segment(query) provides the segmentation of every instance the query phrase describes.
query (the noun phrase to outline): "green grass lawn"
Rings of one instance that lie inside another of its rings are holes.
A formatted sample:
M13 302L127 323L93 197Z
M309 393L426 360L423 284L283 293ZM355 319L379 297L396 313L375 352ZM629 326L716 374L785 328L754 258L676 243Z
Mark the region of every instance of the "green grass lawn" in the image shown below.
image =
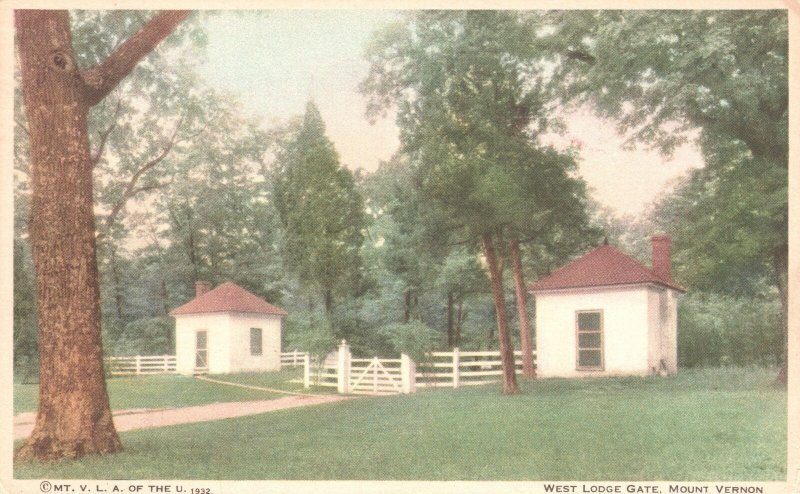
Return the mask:
M200 381L194 378L176 375L154 375L134 377L116 377L107 380L109 396L112 409L180 407L219 402L268 399L278 398L285 395L228 386ZM289 368L279 372L265 373L248 373L219 376L208 376L228 381L290 391L302 390L302 383L298 384L289 381L302 378L302 368L294 369ZM38 399L38 384L14 384L14 413L31 412L36 410Z
M413 395L358 398L348 401L234 419L122 433L125 452L111 456L50 464L24 463L15 465L16 478L202 479L555 480L672 480L676 481L749 480L785 480L787 391L771 387L773 371L758 369L719 369L683 372L672 378L614 378L575 380L557 379L522 382L519 396L502 396L497 385L475 388L425 390Z

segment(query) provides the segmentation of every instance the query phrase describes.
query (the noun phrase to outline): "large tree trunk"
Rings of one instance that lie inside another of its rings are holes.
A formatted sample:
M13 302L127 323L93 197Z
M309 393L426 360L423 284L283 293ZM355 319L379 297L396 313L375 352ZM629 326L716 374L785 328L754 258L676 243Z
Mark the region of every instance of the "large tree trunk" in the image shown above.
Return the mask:
M35 427L30 437L17 453L17 458L50 460L119 451L122 447L114 426L105 384L101 338L99 293L92 186L92 164L89 147L87 120L89 108L103 98L186 14L161 14L119 48L102 64L85 72L79 71L72 52L69 19L67 11L16 10L15 23L25 109L30 132L31 185L30 238L36 275L40 362L39 404Z
M513 349L509 336L507 310L504 297L502 283L502 275L499 268L495 251L490 234L484 234L482 238L484 252L489 268L496 313L498 337L499 341L503 375L503 394L511 395L518 393L518 387L516 379Z
M67 12L31 11L16 11L16 22L25 106L30 131L32 192L30 218L30 236L36 273L40 353L39 403L36 424L31 436L17 454L19 458L53 459L119 451L122 447L114 426L104 380L100 320L99 289L96 255L92 178L87 125L88 106L83 102L72 52L68 16Z
M526 292L519 245L516 238L510 239L510 252L515 283L516 303L518 315L523 367L523 375L528 378L535 378L535 371L533 363L533 359L526 298Z

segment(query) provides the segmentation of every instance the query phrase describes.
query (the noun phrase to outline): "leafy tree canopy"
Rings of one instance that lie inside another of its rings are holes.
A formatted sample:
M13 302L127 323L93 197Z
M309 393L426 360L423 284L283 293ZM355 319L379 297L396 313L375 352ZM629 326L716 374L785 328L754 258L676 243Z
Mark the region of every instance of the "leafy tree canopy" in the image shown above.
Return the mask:
M284 252L289 263L297 269L300 280L308 287L321 290L325 297L325 308L330 310L333 291L337 289L348 289L355 286L360 270L360 251L366 219L363 198L356 188L356 181L351 172L340 165L338 156L331 141L325 136L325 125L314 102L309 102L303 120L296 133L287 139L279 151L272 176L274 181L273 195L280 219L284 227Z
M568 101L589 102L604 115L618 120L621 131L628 133L632 141L653 144L668 152L699 130L704 150L709 152L721 142L737 141L747 147L754 157L768 158L785 167L787 154L788 76L788 22L785 10L736 11L640 11L555 11L548 13L538 41L550 54L547 60L559 62L551 81L557 93Z

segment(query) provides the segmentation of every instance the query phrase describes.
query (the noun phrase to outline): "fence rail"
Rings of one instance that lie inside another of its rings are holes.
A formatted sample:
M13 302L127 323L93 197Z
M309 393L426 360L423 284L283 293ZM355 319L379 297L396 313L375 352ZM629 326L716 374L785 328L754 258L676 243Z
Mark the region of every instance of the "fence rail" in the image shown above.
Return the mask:
M299 351L296 349L289 352L282 352L280 355L280 363L281 367L295 367L304 365L304 361L305 357L309 355L308 352Z
M502 364L499 351L460 351L456 348L451 352L430 352L419 362L414 362L405 355L398 359L352 358L348 345L344 342L339 348L338 361L329 363L312 361L308 352L294 351L282 352L280 357L281 367L304 367L303 383L307 387L312 385L337 388L338 392L360 394L413 393L416 387L453 387L481 385L500 381L502 374ZM171 374L176 372L176 359L175 355L107 357L105 361L109 374L115 376ZM521 352L515 353L515 369L521 371Z
M172 355L148 356L135 355L137 356L106 357L105 361L109 374L115 376L137 375L170 374L176 372L176 357Z
M104 358L106 367L110 375L115 376L145 375L156 374L167 374L176 373L176 355L165 355L149 356L137 355L135 356L113 356ZM295 350L288 352L282 352L280 358L281 367L294 367L303 366L308 353Z
M488 384L500 381L502 377L502 362L499 351L461 351L457 348L450 352L432 352L426 355L424 359L416 364L417 369L416 384L420 387L452 387L471 386ZM522 369L521 351L515 351L515 368L519 373Z
M307 361L304 383L306 387L313 385L336 387L340 393L355 394L387 394L415 392L416 387L450 387L473 386L499 382L502 378L502 361L499 351L460 351L456 348L451 352L431 352L418 362L413 362L407 355L402 355L400 359L352 358L348 344L343 341L338 350L331 358L321 364L312 364L310 358ZM515 356L515 370L520 373L522 369L521 351L516 351Z

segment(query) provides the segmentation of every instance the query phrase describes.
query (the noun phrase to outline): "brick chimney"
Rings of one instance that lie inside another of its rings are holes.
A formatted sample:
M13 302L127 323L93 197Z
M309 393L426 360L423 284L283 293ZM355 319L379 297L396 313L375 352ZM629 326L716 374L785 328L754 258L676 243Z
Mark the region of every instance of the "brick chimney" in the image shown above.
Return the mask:
M652 249L652 269L655 274L666 281L672 282L671 267L671 252L672 242L670 237L666 235L655 235L651 237Z
M210 290L210 283L206 281L196 281L195 288L196 286L196 298L206 293Z

